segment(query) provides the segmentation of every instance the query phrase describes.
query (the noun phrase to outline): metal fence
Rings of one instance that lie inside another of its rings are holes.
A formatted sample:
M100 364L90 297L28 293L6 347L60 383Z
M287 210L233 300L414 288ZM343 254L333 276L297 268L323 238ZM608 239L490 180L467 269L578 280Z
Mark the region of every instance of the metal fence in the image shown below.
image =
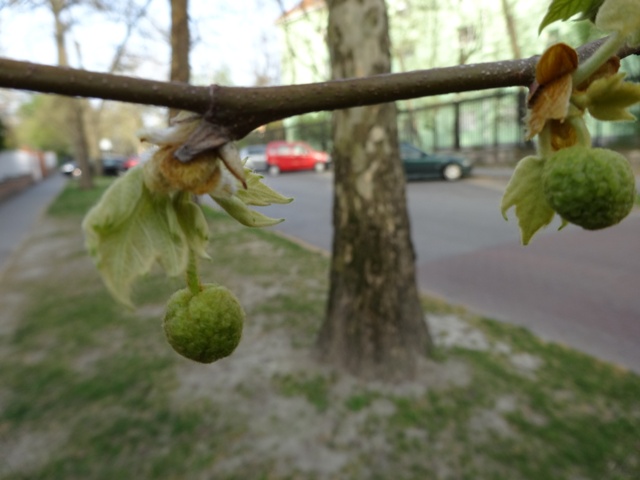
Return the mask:
M398 117L399 139L416 144L429 151L446 150L457 150L480 147L521 146L525 144L523 124L521 120L523 118L526 98L523 93L500 93L471 99L433 105L414 110L401 110Z
M520 91L503 92L452 102L436 104L414 109L400 109L398 115L399 140L411 143L427 151L491 150L508 148L520 150L533 147L531 143L526 141L524 121L527 93L524 89ZM264 143L273 140L304 140L319 149L327 151L331 150L331 113L296 117L288 124L270 125L249 135L243 143L249 144ZM606 145L627 148L640 148L640 122L598 122L587 118L595 145ZM640 105L632 108L632 112L640 118Z

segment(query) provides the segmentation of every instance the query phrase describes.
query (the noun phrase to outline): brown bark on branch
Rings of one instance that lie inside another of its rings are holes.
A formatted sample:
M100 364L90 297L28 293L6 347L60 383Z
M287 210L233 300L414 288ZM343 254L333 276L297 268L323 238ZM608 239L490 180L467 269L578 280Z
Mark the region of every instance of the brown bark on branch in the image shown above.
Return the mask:
M50 66L0 58L0 87L71 96L88 97L173 108L205 114L210 122L225 127L231 140L241 138L257 127L272 121L315 111L343 109L442 94L515 86L528 86L533 82L535 66L538 56L525 59L458 66L308 84L267 87L203 87ZM603 40L599 40L579 48L581 58L588 57ZM627 48L618 53L622 57L640 53L640 49Z

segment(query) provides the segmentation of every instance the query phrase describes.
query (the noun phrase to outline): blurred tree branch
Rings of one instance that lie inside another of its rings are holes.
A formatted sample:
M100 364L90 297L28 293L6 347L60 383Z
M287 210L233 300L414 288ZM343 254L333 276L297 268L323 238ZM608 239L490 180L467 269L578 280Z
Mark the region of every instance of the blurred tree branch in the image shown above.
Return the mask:
M226 87L214 85L206 87L159 81L44 65L0 58L0 87L71 96L88 97L173 108L205 114L208 121L223 128L229 139L239 139L263 124L288 117L317 111L341 109L442 94L515 86L530 86L534 79L534 71L538 56L525 59L466 65L307 84L265 87ZM581 59L588 58L604 39L600 39L578 48ZM618 53L621 58L634 54L640 54L640 48L624 48Z

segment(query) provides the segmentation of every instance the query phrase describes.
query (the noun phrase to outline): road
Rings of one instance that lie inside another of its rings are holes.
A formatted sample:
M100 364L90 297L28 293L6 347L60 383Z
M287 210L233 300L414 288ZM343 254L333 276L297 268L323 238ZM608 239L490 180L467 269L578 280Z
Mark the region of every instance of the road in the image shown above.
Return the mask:
M516 220L511 210L509 222L505 222L498 209L507 176L481 176L454 183L436 181L409 183L407 191L414 244L417 254L417 273L419 285L423 291L468 308L476 313L526 327L543 338L568 345L600 358L619 364L640 373L640 253L637 246L640 235L640 213L636 211L615 228L590 233L572 225L558 233L556 222L536 235L529 246L521 246ZM266 178L267 183L282 193L295 197L293 204L267 207L262 212L287 219L274 229L327 251L331 249L332 234L331 215L331 174L296 173Z

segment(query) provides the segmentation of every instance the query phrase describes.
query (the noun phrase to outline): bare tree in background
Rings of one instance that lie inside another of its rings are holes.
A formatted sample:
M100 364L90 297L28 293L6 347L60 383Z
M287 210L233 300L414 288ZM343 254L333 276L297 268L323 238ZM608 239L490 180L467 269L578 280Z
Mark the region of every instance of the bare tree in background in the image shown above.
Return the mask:
M87 133L86 100L69 98L60 98L61 106L66 112L66 127L70 136L74 157L84 174L80 178L80 188L88 189L93 187L92 170L90 166L89 142ZM70 66L67 44L67 35L72 23L66 15L70 8L81 4L82 0L57 0L27 1L16 0L7 2L9 6L46 7L52 13L54 24L54 36L59 66ZM98 1L91 3L98 8L103 8Z
M255 64L253 69L254 77L254 86L265 86L272 85L274 82L276 77L275 72L277 61L273 61L272 55L267 48L263 47L268 44L268 39L264 32L261 36L261 42L263 57L263 61Z
M509 3L509 0L501 0L501 4L512 52L514 58L518 59L522 56L517 33L516 23L512 13L511 6Z
M85 113L85 108L86 100L69 98L59 99L64 103L67 116L67 125L70 130L71 139L75 159L84 174L80 178L80 187L86 189L93 188L93 182L89 158L89 148L87 136ZM76 2L64 0L48 0L48 5L53 16L54 20L54 35L56 44L59 66L70 66L66 43L66 37L70 24L65 21L63 12Z
M393 103L338 111L334 114L333 125L335 177L333 222L334 236L330 275L330 289L326 317L317 341L317 348L322 359L359 376L392 380L410 378L416 371L418 360L427 356L431 347L431 340L419 298L415 275L415 255L411 239L405 192L405 177L399 157L396 107ZM333 79L389 73L391 66L387 11L384 0L362 0L358 1L330 0L328 38Z
M125 18L126 32L112 59L108 72L112 73L119 70L126 51L126 46L134 30L136 23L145 15L152 0L145 0L143 7L138 7L135 0L128 0L107 2L100 0L9 0L2 5L9 7L46 8L51 12L54 22L54 36L59 66L70 66L68 47L68 34L73 25L72 17L70 12L72 8L84 6L106 14L115 12ZM94 113L85 99L78 99L60 98L61 106L67 113L66 127L71 140L75 159L84 173L80 179L80 187L90 189L93 185L90 163L91 152L97 152L98 137L96 133L102 106ZM78 44L78 55L81 59L81 48ZM95 166L100 169L100 164Z
M114 73L124 71L127 55L127 46L134 33L139 26L142 19L147 17L148 9L153 0L145 0L142 5L138 5L135 0L125 0L124 4L117 6L112 2L110 6L118 11L120 21L122 19L125 26L125 33L116 49L112 58L107 73ZM91 125L90 134L91 141L90 150L93 154L99 152L99 143L103 135L113 140L113 133L105 131L112 128L104 119L107 101L106 103L103 99L95 109L88 109L90 124ZM129 121L122 119L116 124L121 126L123 121ZM136 129L131 131L135 131L142 126L140 124ZM134 114L132 118L140 119ZM123 107L117 106L116 109L120 109Z

